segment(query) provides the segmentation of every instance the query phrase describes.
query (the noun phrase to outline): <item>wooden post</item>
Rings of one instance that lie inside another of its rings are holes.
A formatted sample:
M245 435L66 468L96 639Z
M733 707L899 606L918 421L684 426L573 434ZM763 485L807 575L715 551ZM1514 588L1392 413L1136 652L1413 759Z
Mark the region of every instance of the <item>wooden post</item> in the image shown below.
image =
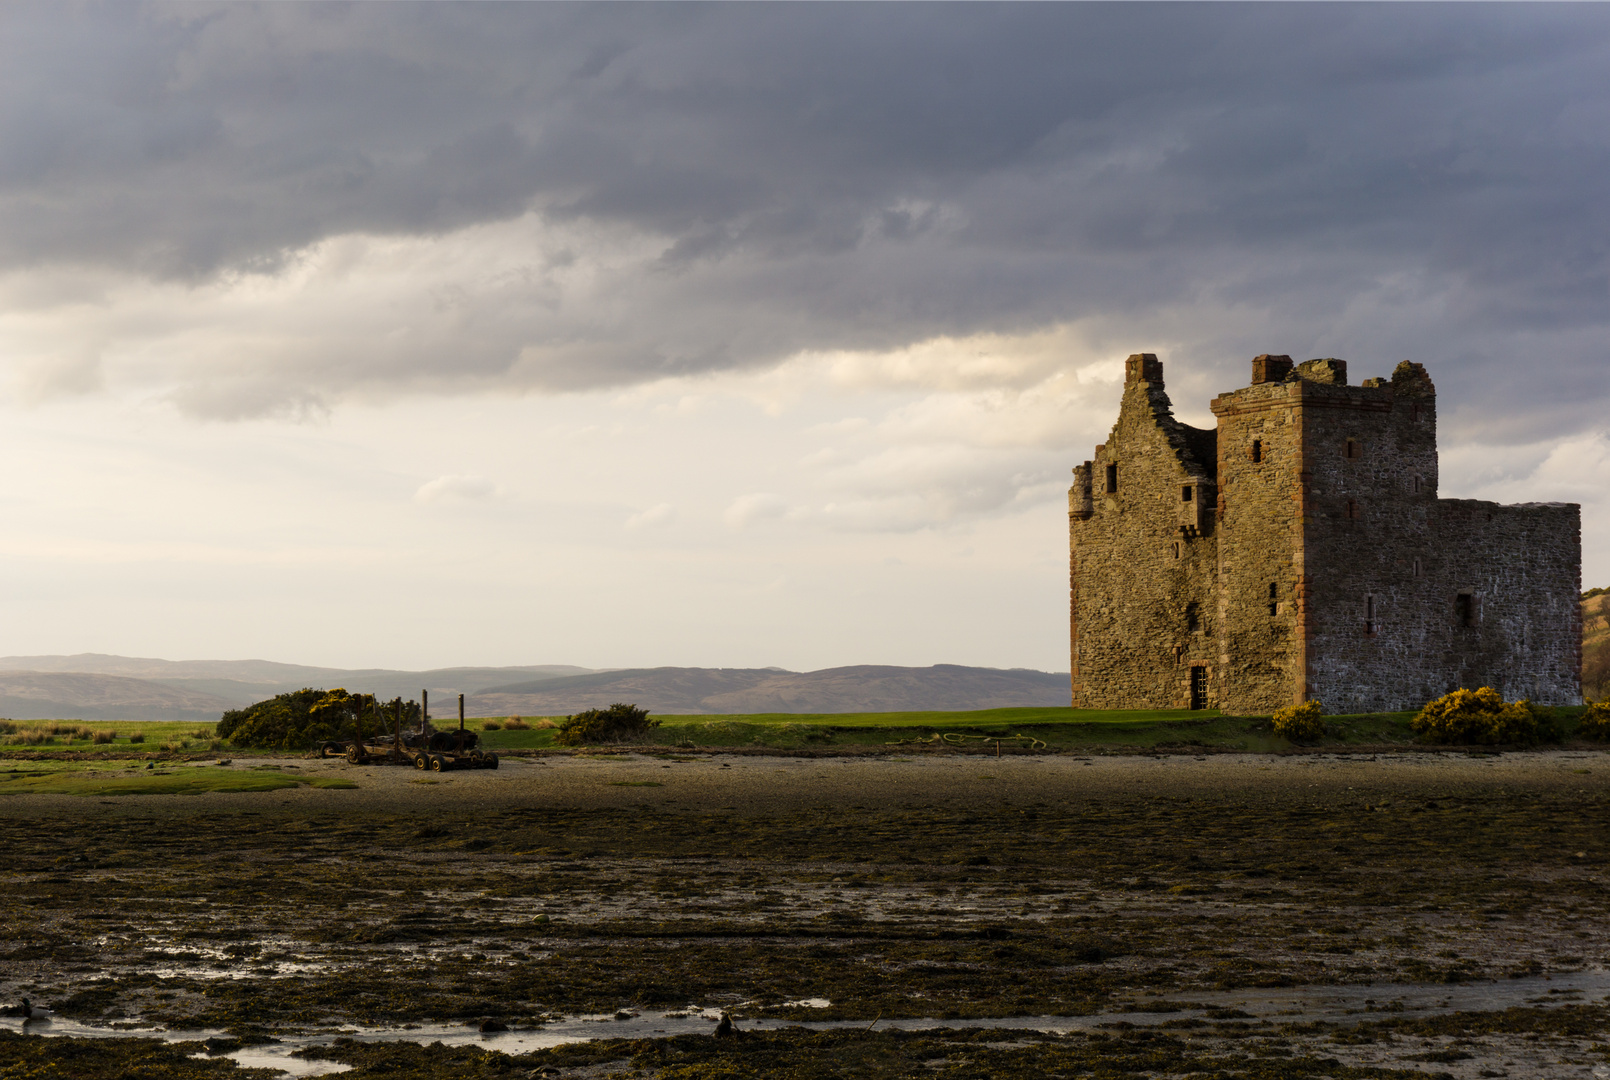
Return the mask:
M464 710L464 696L461 692L458 696L459 727L458 738L458 752L462 753L464 746L465 723Z
M421 704L421 732L428 731L428 690L422 689Z

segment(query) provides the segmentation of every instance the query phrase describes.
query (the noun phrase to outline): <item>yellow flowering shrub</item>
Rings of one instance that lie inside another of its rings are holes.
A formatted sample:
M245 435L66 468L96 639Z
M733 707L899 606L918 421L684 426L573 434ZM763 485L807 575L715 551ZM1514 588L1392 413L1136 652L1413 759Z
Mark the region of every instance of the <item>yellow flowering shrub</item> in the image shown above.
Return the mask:
M1543 741L1558 741L1559 732L1553 716L1524 699L1506 703L1496 689L1484 687L1476 690L1455 690L1427 704L1410 723L1414 731L1430 742L1453 744L1530 744Z
M1598 741L1610 741L1610 700L1602 700L1591 704L1581 716L1575 732L1576 737Z
M1320 702L1311 700L1277 710L1273 716L1274 733L1295 742L1312 742L1321 740L1325 733L1324 710Z

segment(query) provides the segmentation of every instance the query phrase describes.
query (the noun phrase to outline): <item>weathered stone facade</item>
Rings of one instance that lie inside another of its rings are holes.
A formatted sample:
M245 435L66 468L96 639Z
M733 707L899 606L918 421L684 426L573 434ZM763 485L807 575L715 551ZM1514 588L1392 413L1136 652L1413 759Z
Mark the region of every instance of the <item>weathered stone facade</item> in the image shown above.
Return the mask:
M1576 504L1502 504L1437 498L1436 392L1422 365L1402 362L1390 377L1348 386L1345 362L1328 358L1295 365L1284 355L1255 358L1252 385L1213 399L1216 429L1197 429L1174 420L1156 356L1130 356L1118 421L1092 460L1076 467L1069 495L1072 686L1074 706L1090 709L1202 707L1257 714L1313 698L1335 713L1411 709L1458 687L1493 686L1507 695L1552 705L1581 702L1580 511Z

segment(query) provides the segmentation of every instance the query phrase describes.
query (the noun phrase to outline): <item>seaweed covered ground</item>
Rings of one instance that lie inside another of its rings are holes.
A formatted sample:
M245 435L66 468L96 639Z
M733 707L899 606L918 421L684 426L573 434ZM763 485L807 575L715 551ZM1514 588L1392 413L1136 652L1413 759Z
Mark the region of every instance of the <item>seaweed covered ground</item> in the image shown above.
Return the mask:
M109 1028L158 1025L225 1038L213 1050L324 1033L298 1054L354 1066L353 1076L905 1077L1132 1076L1610 1076L1605 997L1610 956L1610 756L1585 751L1493 755L1118 757L921 755L906 759L627 754L507 762L501 770L438 775L306 760L297 787L105 798L39 793L5 796L0 885L0 997L48 1003L68 1022ZM258 1075L200 1044L139 1038L39 1038L15 1021L0 1031L0 1076ZM414 1042L365 1038L378 1026L539 1033L579 1014L635 1026L635 1035L515 1052L500 1035ZM728 1040L682 1030L726 1010L743 1034Z

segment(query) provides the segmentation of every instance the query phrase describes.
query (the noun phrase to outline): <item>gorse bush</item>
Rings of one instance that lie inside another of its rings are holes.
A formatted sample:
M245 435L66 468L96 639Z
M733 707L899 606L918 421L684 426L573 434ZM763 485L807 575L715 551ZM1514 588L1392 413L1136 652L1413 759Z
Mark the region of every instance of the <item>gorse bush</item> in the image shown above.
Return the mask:
M506 729L511 730L528 730L531 726L518 716L514 716L508 718L505 724Z
M1525 745L1559 740L1560 732L1552 713L1538 708L1525 699L1506 703L1496 689L1484 687L1477 690L1456 690L1427 704L1411 722L1412 729L1427 741L1446 744Z
M1596 741L1610 741L1610 701L1602 700L1593 703L1581 715L1575 733L1576 737Z
M651 729L659 726L659 720L650 720L648 710L640 709L634 704L616 703L605 709L591 709L568 717L558 725L555 742L561 745L581 746L605 742L624 742L644 737Z
M1312 742L1322 740L1326 729L1323 706L1317 701L1311 700L1277 710L1273 716L1273 727L1275 734L1295 742Z
M308 688L275 696L242 709L224 712L214 731L196 732L197 736L225 738L237 746L276 749L307 749L332 740L354 739L360 718L366 738L383 738L400 724L405 730L417 727L420 719L420 703L399 698L380 704L371 694L350 694L344 689L324 690Z

